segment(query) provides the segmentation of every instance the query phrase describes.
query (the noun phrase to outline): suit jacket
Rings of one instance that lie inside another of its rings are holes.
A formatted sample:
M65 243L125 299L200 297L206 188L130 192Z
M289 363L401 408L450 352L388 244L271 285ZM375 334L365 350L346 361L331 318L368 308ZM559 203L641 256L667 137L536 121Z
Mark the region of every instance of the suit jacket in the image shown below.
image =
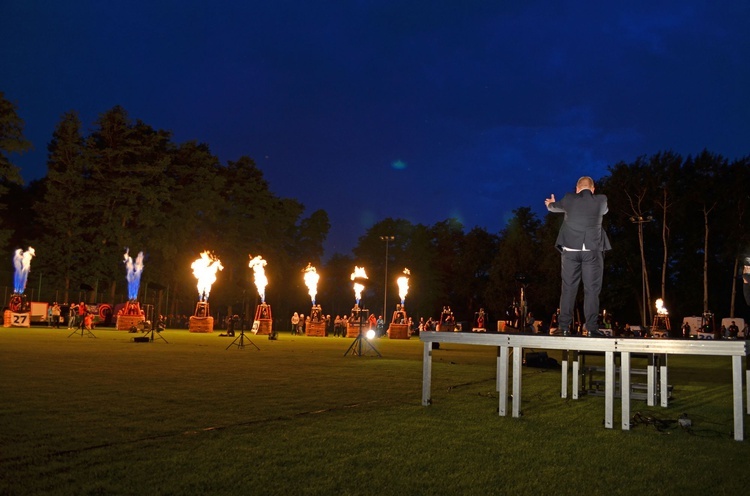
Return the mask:
M602 226L603 215L608 213L607 196L599 194L595 195L589 190L583 190L579 193L567 193L562 200L550 203L547 207L550 212L564 213L565 217L556 241L556 246L561 252L564 247L579 250L585 245L587 250L598 250L603 251L610 250L611 246L607 235Z

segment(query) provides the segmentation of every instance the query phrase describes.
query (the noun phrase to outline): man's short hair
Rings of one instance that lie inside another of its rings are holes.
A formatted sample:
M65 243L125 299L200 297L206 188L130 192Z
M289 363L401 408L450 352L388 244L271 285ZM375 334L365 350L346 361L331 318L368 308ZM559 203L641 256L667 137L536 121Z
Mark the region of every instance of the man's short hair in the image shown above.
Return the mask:
M590 189L594 188L594 183L593 179L589 176L584 176L580 178L579 178L577 182L576 187L578 190L585 189Z

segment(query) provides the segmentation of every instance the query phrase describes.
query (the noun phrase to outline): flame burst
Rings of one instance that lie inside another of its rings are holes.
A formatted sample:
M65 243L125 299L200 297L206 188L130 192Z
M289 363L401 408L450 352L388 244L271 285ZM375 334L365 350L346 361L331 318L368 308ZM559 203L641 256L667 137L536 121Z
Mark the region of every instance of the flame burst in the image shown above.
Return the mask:
M304 270L304 280L306 285L308 289L308 293L311 297L312 305L314 306L316 301L317 287L318 282L320 277L317 273L315 268L309 262L308 265Z
M201 257L193 262L191 266L194 275L198 280L197 287L199 294L199 301L207 301L209 296L212 284L216 281L216 274L218 270L223 270L223 266L217 257L208 251L201 252Z
M21 295L25 290L27 280L30 269L31 258L36 255L34 248L29 247L27 251L23 252L21 248L15 251L14 258L15 273L14 280L14 292Z
M368 279L364 267L359 267L355 266L354 272L350 276L352 281L354 281L354 286L355 297L357 305L359 305L361 298L361 294L364 289L364 285L356 281L362 279Z
M662 299L660 298L655 301L656 310L658 315L668 315L668 310L664 307L664 303Z
M249 263L249 267L253 269L254 275L254 281L260 297L263 303L265 303L265 289L268 283L264 268L267 263L261 256L252 257L252 255L249 255L250 259Z
M402 276L397 279L397 283L399 288L399 295L401 299L401 304L404 305L406 296L408 292L409 288L409 278L410 272L408 268L405 268L403 271L404 276Z
M144 256L142 251L138 253L135 262L133 260L129 255L129 248L126 248L126 252L124 254L124 262L126 266L126 278L128 282L128 296L131 301L137 299L139 290L141 276L144 265L143 260Z

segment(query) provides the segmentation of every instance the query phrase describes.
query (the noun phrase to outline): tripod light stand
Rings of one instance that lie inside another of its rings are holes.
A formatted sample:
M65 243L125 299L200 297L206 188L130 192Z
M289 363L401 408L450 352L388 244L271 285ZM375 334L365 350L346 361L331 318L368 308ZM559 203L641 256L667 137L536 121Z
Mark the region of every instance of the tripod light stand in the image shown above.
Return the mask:
M82 338L85 335L96 338L96 337L91 330L86 328L84 320L82 319L80 325L79 323L79 327L74 330L71 334L69 334L68 338L75 334L81 333L80 334Z
M161 332L166 328L163 321L161 319L154 325L150 326L150 330L147 329L146 332L149 338L149 342L154 342L155 338L154 334L156 331L156 337L163 340L164 342L168 344L168 341L162 336Z
M261 350L252 340L245 336L245 321L244 316L241 321L241 325L240 334L227 346L226 351L232 346L237 346L238 349L244 349L246 340L251 346L254 346L257 350Z
M367 350L363 343L373 351L379 357L383 357L367 338L363 333L364 318L362 314L367 315L368 309L361 309L357 311L359 315L359 331L357 336L345 353L344 356L346 356L350 353L357 356L364 356L367 352Z

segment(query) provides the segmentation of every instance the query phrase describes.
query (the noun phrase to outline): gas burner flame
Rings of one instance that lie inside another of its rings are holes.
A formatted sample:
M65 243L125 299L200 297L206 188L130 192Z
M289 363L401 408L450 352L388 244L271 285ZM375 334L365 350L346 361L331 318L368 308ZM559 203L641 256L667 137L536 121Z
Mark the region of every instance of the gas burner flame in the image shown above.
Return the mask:
M404 305L405 301L405 297L407 296L409 288L409 279L410 271L407 267L403 271L404 276L402 276L397 279L397 283L399 288L399 295L401 299L401 305Z
M263 303L265 303L265 289L268 283L264 268L267 263L261 256L252 257L252 255L249 255L250 259L249 263L249 267L253 269L254 273L254 281L260 297Z
M28 276L30 269L31 258L35 256L35 251L33 247L29 247L25 252L21 249L16 249L13 260L15 269L14 284L14 291L18 294L23 294L25 290Z
M309 262L307 266L304 270L304 280L306 285L308 289L308 293L311 298L313 307L316 303L317 287L320 276L317 274L315 266L314 268Z
M354 272L350 276L351 280L355 282L353 286L357 305L359 305L361 298L361 294L364 289L364 285L357 281L368 279L364 267L359 267L355 266Z
M126 278L128 282L128 296L129 300L133 301L137 300L139 289L142 271L144 267L143 262L144 255L142 251L138 253L135 262L133 260L129 255L129 248L126 248L126 252L124 254L124 263L126 267Z
M199 294L199 301L207 301L209 296L212 285L216 280L216 274L218 270L223 270L223 267L219 259L209 251L205 251L201 253L201 257L193 262L191 266L194 276L198 279L197 287Z
M657 312L658 315L668 315L668 310L664 307L664 303L662 299L660 298L655 301L655 305Z

